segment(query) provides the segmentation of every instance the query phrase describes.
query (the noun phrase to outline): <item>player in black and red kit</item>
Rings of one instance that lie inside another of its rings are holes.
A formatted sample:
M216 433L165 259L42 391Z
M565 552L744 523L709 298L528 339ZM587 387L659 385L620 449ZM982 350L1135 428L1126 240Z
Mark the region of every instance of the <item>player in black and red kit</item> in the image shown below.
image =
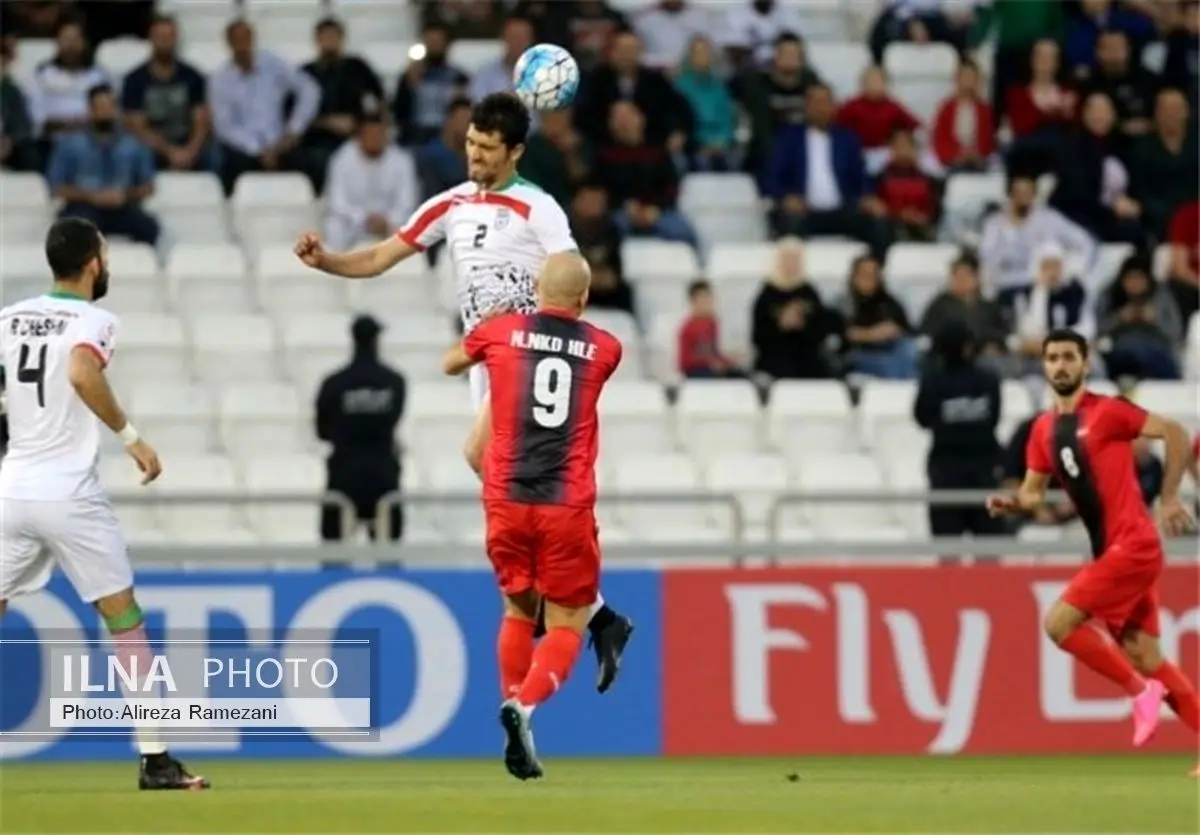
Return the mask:
M508 737L504 760L509 773L523 780L543 776L529 724L534 707L550 698L567 679L579 655L591 605L599 594L600 550L594 509L596 498L595 463L598 451L598 401L602 389L621 361L622 347L614 336L579 319L586 302L590 276L582 260L553 254L546 260L537 286L538 308L533 314L505 313L485 321L446 355L445 372L458 375L477 363L486 363L491 389L492 435L482 462L483 494L487 523L486 548L506 604L497 644L502 699L501 720ZM545 617L546 635L535 645L535 629L540 607Z
M1166 448L1164 481L1159 507L1162 528L1173 536L1192 528L1191 516L1179 498L1179 488L1190 458L1188 433L1178 422L1143 410L1124 399L1093 394L1082 385L1088 370L1088 344L1082 336L1070 330L1052 331L1043 344L1044 373L1055 394L1054 406L1034 420L1026 452L1027 472L1017 494L992 496L987 505L993 514L1030 512L1043 505L1047 484L1053 475L1063 484L1087 530L1094 560L1079 571L1047 614L1044 625L1048 635L1059 647L1125 690L1134 699L1134 745L1145 745L1158 726L1160 705L1164 699L1192 731L1200 733L1200 705L1194 686L1176 666L1163 658L1159 644L1158 582L1165 558L1160 534L1144 503L1135 472L1132 442L1139 437L1164 440ZM1093 618L1104 623L1119 647L1087 623Z

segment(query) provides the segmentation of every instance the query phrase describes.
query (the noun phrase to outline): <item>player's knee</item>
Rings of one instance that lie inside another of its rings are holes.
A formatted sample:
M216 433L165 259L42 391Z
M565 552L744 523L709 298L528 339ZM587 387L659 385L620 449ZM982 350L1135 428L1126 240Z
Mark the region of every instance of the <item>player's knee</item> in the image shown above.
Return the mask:
M545 622L547 630L558 628L569 629L581 634L586 627L589 614L589 606L580 606L565 605L547 600L545 606Z
M1054 643L1059 644L1065 639L1086 620L1086 616L1071 606L1060 601L1051 606L1043 621L1043 628L1046 634Z

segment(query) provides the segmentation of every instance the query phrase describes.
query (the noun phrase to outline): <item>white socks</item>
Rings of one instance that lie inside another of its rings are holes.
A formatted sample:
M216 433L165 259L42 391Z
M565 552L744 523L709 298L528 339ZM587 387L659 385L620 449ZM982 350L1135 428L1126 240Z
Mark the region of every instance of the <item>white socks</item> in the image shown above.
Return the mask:
M605 604L604 598L598 593L595 601L589 608L589 622Z

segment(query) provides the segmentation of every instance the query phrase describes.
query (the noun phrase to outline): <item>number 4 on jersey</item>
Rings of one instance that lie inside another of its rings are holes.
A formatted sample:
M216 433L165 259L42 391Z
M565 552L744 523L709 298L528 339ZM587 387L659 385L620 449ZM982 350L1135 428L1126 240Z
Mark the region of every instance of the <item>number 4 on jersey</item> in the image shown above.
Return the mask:
M533 391L534 403L531 414L539 426L549 429L554 429L563 426L569 418L572 377L572 369L568 362L560 357L545 357L536 364L534 372Z
M17 373L17 382L25 384L31 384L36 386L38 404L39 408L45 408L45 371L47 360L47 350L48 346L44 344L38 349L37 362L35 366L29 364L32 351L28 344L21 344L20 349Z

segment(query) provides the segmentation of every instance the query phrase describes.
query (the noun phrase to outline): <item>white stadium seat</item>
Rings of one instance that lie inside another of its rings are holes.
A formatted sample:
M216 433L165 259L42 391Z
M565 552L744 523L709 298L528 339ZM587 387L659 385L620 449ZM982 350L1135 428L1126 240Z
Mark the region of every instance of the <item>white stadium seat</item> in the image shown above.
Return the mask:
M401 428L409 455L419 460L433 460L461 450L476 420L476 409L472 402L469 388L463 379L414 383L409 390L404 420Z
M448 540L473 544L482 543L485 529L482 506L478 499L479 483L476 475L469 467L460 453L429 459L423 463L422 470L425 477L425 487L435 492L460 496L459 500L440 502L435 509L438 528Z
M862 72L871 64L871 55L863 43L841 42L825 42L808 40L805 46L808 64L812 67L816 67L833 88L837 98L842 99L853 95L858 91Z
M289 244L267 244L258 250L254 264L254 271L258 280L258 299L263 308L287 316L293 312L310 311L334 312L347 310L349 305L349 286L351 282L309 268L298 259Z
M750 175L739 173L695 173L685 176L681 186L679 208L693 223L701 239L707 243L762 241L766 239L766 220L756 184Z
M812 452L849 451L855 447L857 439L852 406L847 388L840 381L828 380L813 381L786 380L778 381L771 387L767 407L768 433L774 446L791 460Z
M254 494L269 500L249 505L247 511L249 521L259 538L268 542L284 544L313 544L318 540L319 504L315 502L294 502L281 499L306 493L317 496L324 492L325 480L325 465L318 457L311 455L258 454L245 458L243 476L247 489ZM269 502L273 496L278 501Z
M137 38L118 38L105 41L97 48L95 59L97 64L105 69L117 82L150 58L151 47L148 41Z
M789 487L789 478L787 466L783 458L769 454L721 454L712 458L705 467L706 487L714 493L732 493L737 496L743 515L743 521L748 531L754 531L752 535L760 539L767 529L771 508L777 495Z
M665 279L676 278L686 282L700 275L700 268L694 251L687 244L651 239L628 239L622 246L622 259L626 275L638 279L644 276L652 276Z
M241 249L234 245L225 243L211 243L191 244L182 243L173 247L168 257L166 271L172 296L178 310L197 314L210 313L224 313L237 314L251 312L256 304L254 285L248 276L249 267Z
M220 418L221 438L226 449L238 459L247 460L259 455L302 452L314 445L313 405L301 401L294 386L286 383L265 382L248 384L229 384L220 390L218 409Z
M673 501L672 497L694 493L702 483L699 470L693 460L685 455L659 454L622 458L614 470L612 497L620 501L618 511L624 526L636 534L638 538L652 540L703 541L712 539L720 533L710 508L699 506L693 501ZM655 495L663 498L656 501Z
M601 460L611 460L621 456L674 450L677 443L673 423L662 388L656 383L642 382L612 381L603 390L598 406L602 429L599 442Z
M242 240L256 246L267 244L291 244L299 232L316 227L320 220L316 200L311 184L307 178L297 173L268 173L250 172L238 178L231 201L238 234Z
M162 503L157 510L164 527L169 533L194 542L239 544L252 541L240 504L224 501L225 497L236 493L239 486L233 462L228 457L213 455L175 455L164 466L164 475L147 490L160 497L174 497L180 501Z
M192 377L183 323L176 317L160 314L129 314L122 317L117 334L117 346L113 364L126 378L140 382L144 380L163 380L187 383Z
M44 178L37 174L16 173L4 171L0 176L0 211L3 215L3 221L0 225L0 243L6 245L25 245L42 238L52 217L50 196Z
M813 284L817 286L824 295L843 292L849 277L850 269L855 259L867 253L866 245L858 242L821 240L812 240L805 243L803 257L805 274Z
M811 529L823 538L838 540L866 540L897 541L903 539L903 533L891 509L881 506L879 500L862 501L839 502L813 501L804 508ZM805 460L798 477L798 487L806 492L819 493L825 492L878 493L884 489L883 474L876 461L868 455L844 455L813 456Z
M275 336L270 320L264 317L245 314L205 314L192 318L190 327L198 373L205 381L216 383L269 381L277 377L278 371L275 352Z
M698 380L684 382L680 387L676 408L680 437L686 448L694 455L702 459L719 454L756 452L763 447L762 417L757 391L749 382L738 380Z
M207 389L194 383L165 380L161 381L142 381L133 390L130 399L131 411L148 438L165 453L177 451L194 454L208 451L214 439L212 417L215 411L211 396Z
M1142 381L1133 391L1132 398L1138 405L1147 410L1174 418L1194 429L1200 428L1200 386L1194 381Z
M760 282L772 273L775 260L775 247L770 243L752 242L748 243L724 243L714 245L709 254L706 273L712 281L721 283L743 281Z

